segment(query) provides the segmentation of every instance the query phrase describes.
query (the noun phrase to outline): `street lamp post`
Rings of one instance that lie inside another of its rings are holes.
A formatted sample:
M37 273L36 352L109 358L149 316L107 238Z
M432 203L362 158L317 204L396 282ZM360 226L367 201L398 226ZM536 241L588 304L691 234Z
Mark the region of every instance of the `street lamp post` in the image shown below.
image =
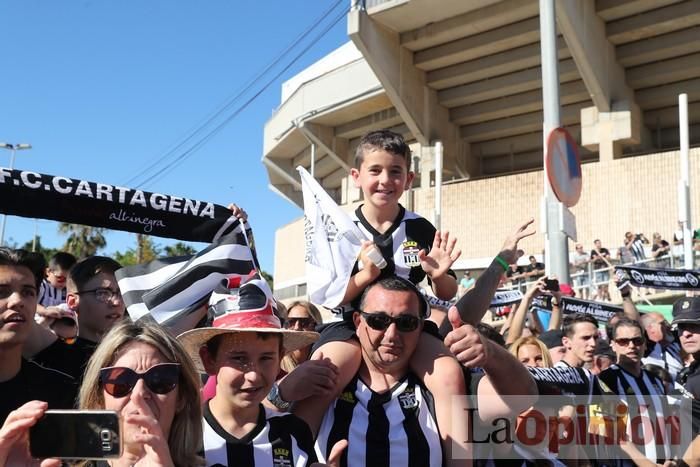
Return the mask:
M16 151L21 150L28 150L32 148L31 144L24 143L14 144L0 142L0 148L6 149L11 151L10 165L9 167L11 171L14 167ZM4 246L4 238L7 216L8 215L3 215L2 223L0 229L0 246Z

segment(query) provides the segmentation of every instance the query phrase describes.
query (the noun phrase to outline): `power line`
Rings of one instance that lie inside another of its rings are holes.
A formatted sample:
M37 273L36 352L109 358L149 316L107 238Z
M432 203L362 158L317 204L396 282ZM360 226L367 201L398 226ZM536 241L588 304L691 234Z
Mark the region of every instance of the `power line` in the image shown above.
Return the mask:
M294 48L301 42L339 5L346 0L337 0L334 4L319 16L286 47L263 69L251 78L241 90L234 97L229 96L213 113L188 131L188 135L177 144L160 157L145 168L139 171L125 182L123 186L129 186L147 173L156 168L164 161L174 154L188 142L201 132L223 113L229 109L262 78L267 73L274 67ZM141 182L137 187L141 186L147 182Z
M228 117L221 123L177 157L158 172L152 175L135 187L139 188L150 182L159 180L168 175L171 171L188 158L219 132L238 115L244 110L285 72L294 65L297 61L341 20L347 15L351 8L345 9L303 49L281 70L250 98L240 106Z

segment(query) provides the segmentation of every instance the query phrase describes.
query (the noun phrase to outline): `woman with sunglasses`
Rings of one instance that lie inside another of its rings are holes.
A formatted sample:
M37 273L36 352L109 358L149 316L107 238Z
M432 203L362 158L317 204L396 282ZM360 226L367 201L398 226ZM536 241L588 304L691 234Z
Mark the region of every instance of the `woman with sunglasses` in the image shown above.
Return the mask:
M123 445L122 456L117 460L88 465L117 467L122 466L139 466L188 467L203 465L203 459L197 454L201 448L202 430L202 414L199 396L199 377L191 360L179 343L158 325L123 322L110 331L90 359L79 395L79 408L90 410L114 410L121 416Z
M285 329L300 331L314 331L317 325L322 324L322 320L321 315L317 307L310 302L298 300L291 303L287 308L287 316L284 322ZM310 355L311 345L289 353L282 359L281 368L284 372L288 373L305 361L307 361Z

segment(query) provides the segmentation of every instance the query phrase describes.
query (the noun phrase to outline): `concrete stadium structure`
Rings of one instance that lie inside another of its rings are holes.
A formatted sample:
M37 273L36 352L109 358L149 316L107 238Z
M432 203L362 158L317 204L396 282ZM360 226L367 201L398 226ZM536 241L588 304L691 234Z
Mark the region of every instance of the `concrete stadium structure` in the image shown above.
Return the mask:
M281 104L265 126L263 162L268 170L270 188L301 208L302 200L296 166L313 167L314 175L339 203L351 211L362 199L348 175L358 138L370 129L393 128L413 143L416 178L414 189L404 195L403 204L429 219L434 219L434 143L440 140L444 148L441 228L456 234L463 253L455 269L478 269L487 265L518 222L533 216L539 224L543 182L542 91L540 61L538 0L367 0L365 7L350 10L347 20L350 42L283 84ZM595 237L610 249L621 246L624 231L660 232L669 242L677 222L677 183L679 176L678 94L687 93L689 102L692 216L695 224L700 223L700 17L700 0L556 0L561 116L561 122L579 143L583 166L583 194L573 210L577 220L578 238L589 250ZM302 218L277 230L275 253L275 291L282 299L305 295ZM522 242L525 252L542 255L543 239L539 234Z

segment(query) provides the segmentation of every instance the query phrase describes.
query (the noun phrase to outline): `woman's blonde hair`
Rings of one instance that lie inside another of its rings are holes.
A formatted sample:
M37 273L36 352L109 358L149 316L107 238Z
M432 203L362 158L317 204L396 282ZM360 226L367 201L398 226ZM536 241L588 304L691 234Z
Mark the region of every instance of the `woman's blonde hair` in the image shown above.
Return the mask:
M301 307L305 309L308 314L314 321L316 325L322 324L322 318L320 312L316 306L310 302L298 300L293 302L286 307L287 313L295 307ZM295 368L302 362L296 362L290 353L285 355L280 362L280 366L283 371L287 373L291 372Z
M172 460L177 467L187 467L203 465L205 461L197 454L201 449L203 436L202 429L202 412L200 398L200 379L191 359L176 339L156 323L136 323L124 321L113 328L103 339L90 359L85 372L79 395L79 405L81 409L104 409L105 403L102 389L99 382L99 373L101 368L112 366L126 346L134 342L147 344L158 350L168 362L180 364L180 379L177 387L178 393L177 408L169 433L168 444Z
M533 345L538 347L542 353L543 363L545 367L553 367L553 363L550 355L549 350L544 343L534 336L526 336L518 338L511 346L510 349L511 354L518 358L519 349L524 346L529 345Z

